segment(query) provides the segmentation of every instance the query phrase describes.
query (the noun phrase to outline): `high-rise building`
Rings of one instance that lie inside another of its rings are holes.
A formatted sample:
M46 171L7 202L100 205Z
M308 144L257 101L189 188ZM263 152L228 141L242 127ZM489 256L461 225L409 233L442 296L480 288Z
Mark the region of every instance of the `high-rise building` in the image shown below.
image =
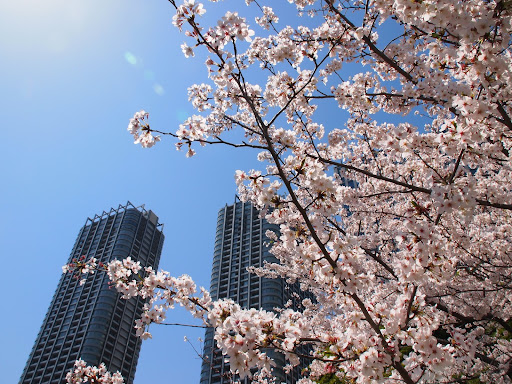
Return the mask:
M259 277L248 272L247 267L252 266L256 267L263 266L264 262L277 262L277 260L269 251L268 239L265 234L268 229L277 233L280 227L269 223L264 219L260 218L259 212L249 203L235 201L234 205L226 206L219 211L217 221L210 290L212 299L230 298L245 308L251 308L262 309L271 311L275 308L282 308L290 299L294 303L299 303L308 294L301 291L297 284L289 285L282 279L272 279ZM205 335L200 384L229 384L232 379L228 363L225 362L225 358L215 346L213 329L207 328ZM276 364L274 371L278 383L294 384L298 379L303 364L287 373L283 369L285 363L284 356L267 350L267 354L275 360ZM302 351L307 354L309 350ZM245 378L245 383L250 382Z
M144 300L139 297L128 300L122 299L115 289L109 287L109 279L106 273L96 273L88 276L83 285L68 272L62 275L38 336L20 380L21 384L63 383L67 374L73 367L75 360L81 358L91 365L98 365L103 362L111 372L120 371L128 384L133 382L137 362L142 341L135 336L134 321L141 316ZM158 267L164 238L162 231L163 225L158 223L158 217L151 211L144 210L144 206L136 207L129 202L127 204L87 219L79 233L68 261L84 256L88 259L93 257L105 263L114 259L122 259L129 257L145 266Z

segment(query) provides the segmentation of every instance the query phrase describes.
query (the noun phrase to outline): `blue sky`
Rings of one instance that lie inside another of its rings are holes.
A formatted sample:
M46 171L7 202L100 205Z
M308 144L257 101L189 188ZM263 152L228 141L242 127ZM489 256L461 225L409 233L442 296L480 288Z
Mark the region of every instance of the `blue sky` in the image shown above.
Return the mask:
M227 203L232 203L236 192L233 175L236 169L249 169L256 166L253 154L222 148L203 148L193 159L186 159L183 152L175 151L173 140L165 140L153 149L145 150L135 145L126 128L132 114L143 108L150 112L150 123L163 130L174 130L192 110L187 101L186 88L194 82L207 78L202 60L186 60L179 49L185 38L171 25L172 7L164 0L11 0L0 2L0 109L3 120L3 145L0 151L1 187L0 255L3 265L0 325L4 331L0 351L0 365L3 383L14 383L18 381L60 277L61 267L67 260L78 232L88 217L128 201L154 211L165 225L165 241L161 266L176 276L187 272L201 285L209 286L210 272L217 211ZM204 332L180 327L154 327L155 339L144 342L137 370L136 383L195 383L199 380L200 362L193 350L183 339L186 334L198 347L197 338ZM170 315L169 321L191 322L189 315L180 312Z

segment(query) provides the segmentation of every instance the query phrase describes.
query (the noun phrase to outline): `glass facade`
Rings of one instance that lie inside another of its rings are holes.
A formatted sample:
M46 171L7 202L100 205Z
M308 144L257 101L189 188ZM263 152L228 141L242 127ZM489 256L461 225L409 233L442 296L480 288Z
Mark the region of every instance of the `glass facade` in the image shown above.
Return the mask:
M20 384L64 383L67 372L72 369L76 359L81 358L91 365L105 363L109 371L120 371L128 384L133 382L137 362L142 341L135 336L134 321L141 315L144 302L140 297L124 300L114 289L109 287L109 279L105 273L97 273L88 276L83 285L69 273L62 275L38 336L20 380ZM129 256L144 266L158 267L164 239L162 231L163 225L158 223L158 217L151 211L146 211L143 206L136 207L129 203L88 219L79 233L68 261L85 255L87 259L94 257L105 263L114 259L123 259Z
M271 224L259 217L259 213L251 204L238 201L233 205L226 206L219 211L217 222L213 259L210 291L212 299L231 298L245 308L262 308L270 311L276 308L282 308L290 298L295 303L306 294L300 290L297 284L289 285L282 279L274 279L262 278L248 272L246 267L253 266L263 266L264 262L277 262L277 260L269 251L268 239L265 235L267 229L278 233L279 227ZM227 384L232 382L229 366L225 361L224 357L216 347L213 337L214 329L207 329L205 336L200 384ZM284 359L282 355L267 351L269 355L274 358L277 364L274 371L278 383L294 384L298 378L302 364L287 374L283 371ZM303 353L308 354L307 349Z

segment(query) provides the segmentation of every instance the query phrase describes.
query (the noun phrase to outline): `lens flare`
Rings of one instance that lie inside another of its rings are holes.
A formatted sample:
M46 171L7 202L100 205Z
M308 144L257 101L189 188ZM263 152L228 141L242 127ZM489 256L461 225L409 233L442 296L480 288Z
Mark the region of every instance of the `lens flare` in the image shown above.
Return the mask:
M128 52L125 52L124 57L127 62L132 65L136 65L137 63L137 59L135 55L130 52L126 51Z

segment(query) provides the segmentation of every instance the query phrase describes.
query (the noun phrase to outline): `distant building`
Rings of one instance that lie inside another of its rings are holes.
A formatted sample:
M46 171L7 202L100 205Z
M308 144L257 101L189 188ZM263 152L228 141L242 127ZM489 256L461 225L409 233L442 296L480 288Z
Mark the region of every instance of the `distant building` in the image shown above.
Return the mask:
M298 289L298 284L289 285L282 279L274 279L262 278L248 272L246 267L253 266L263 266L264 261L277 262L277 260L269 251L268 239L265 234L268 229L277 233L280 227L270 224L259 216L259 212L249 203L236 201L234 205L226 206L219 211L217 221L210 290L212 299L230 298L245 308L252 308L270 310L283 307L288 300L296 303L308 295ZM231 383L230 365L225 362L225 358L215 346L213 329L206 329L200 384L226 384ZM277 383L293 384L298 380L303 363L288 373L283 372L285 361L283 356L272 351L266 353L275 360L277 365L274 369L274 375L278 378ZM307 348L301 351L308 354ZM245 383L251 382L246 378Z
M122 299L115 289L108 287L109 278L106 273L97 273L88 276L83 286L69 273L62 275L38 336L20 380L20 384L64 383L67 371L72 370L75 360L81 358L91 365L105 363L109 371L121 373L128 384L133 382L137 362L142 341L135 336L134 321L141 316L144 300L138 297L127 300ZM158 217L151 211L145 211L144 206L136 207L129 202L127 204L87 219L85 224L79 233L67 263L84 255L87 259L94 257L105 263L114 259L123 259L129 256L144 266L158 267L164 239L162 231L163 225L158 223Z

